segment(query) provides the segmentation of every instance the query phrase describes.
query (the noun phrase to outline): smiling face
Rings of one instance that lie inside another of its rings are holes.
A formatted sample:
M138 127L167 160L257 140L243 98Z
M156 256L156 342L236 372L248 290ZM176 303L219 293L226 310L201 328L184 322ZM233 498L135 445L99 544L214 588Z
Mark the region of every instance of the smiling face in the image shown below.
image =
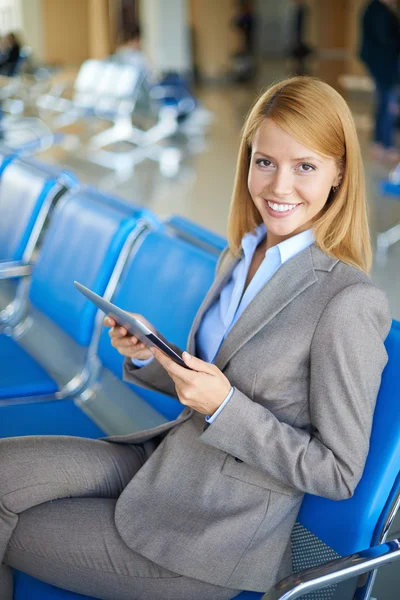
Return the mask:
M267 117L254 136L248 177L248 188L253 201L260 214L267 229L267 249L311 227L313 221L325 206L332 187L340 183L342 175L335 160L321 155L302 145L270 119Z

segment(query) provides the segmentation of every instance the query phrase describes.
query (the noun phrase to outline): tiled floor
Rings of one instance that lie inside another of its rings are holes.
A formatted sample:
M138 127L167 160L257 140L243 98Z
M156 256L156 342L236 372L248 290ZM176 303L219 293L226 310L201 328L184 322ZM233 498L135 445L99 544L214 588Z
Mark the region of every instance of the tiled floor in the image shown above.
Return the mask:
M92 164L78 157L76 151L66 152L59 148L42 155L41 159L61 163L76 172L81 180L107 189L131 202L147 206L162 218L175 214L183 215L225 236L227 218L235 170L240 131L246 113L259 92L271 82L285 73L285 66L282 62L263 66L257 82L251 86L238 85L207 87L198 91L199 98L215 116L207 134L202 151L190 153L183 161L178 176L171 178L161 175L157 164L149 160L143 162L123 181L118 182L110 170ZM378 182L389 175L389 167L375 164L368 158L368 127L372 105L371 96L364 92L345 95L360 126L359 135L364 155L370 213L370 223L372 239L374 244L378 233L400 221L400 200L381 196L377 191ZM388 295L393 317L400 320L400 241L390 248L385 262L378 264L375 260L371 277ZM386 568L378 577L374 592L378 600L398 600L400 584L398 562L397 566ZM319 66L319 72L336 73L337 69L330 70L328 64ZM394 526L393 535L400 530L400 522ZM82 134L82 140L89 135L87 131ZM197 147L202 147L202 140L198 139Z

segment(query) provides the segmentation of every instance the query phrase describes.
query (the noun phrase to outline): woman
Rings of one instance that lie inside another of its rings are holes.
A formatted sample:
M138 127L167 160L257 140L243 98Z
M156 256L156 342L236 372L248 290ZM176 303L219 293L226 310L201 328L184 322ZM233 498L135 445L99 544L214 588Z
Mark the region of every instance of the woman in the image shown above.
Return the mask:
M297 77L273 85L257 102L249 115L243 132L229 222L229 248L221 257L217 277L193 323L184 360L191 369L181 368L159 352L152 354L135 338L106 317L113 345L125 356L125 379L178 397L185 407L178 419L153 429L101 441L56 437L0 439L0 552L3 562L2 598L11 600L10 565L59 586L106 600L229 600L243 589L264 591L290 572L290 535L304 492L339 500L351 496L361 476L367 455L373 410L387 356L383 343L391 323L385 295L372 285L367 273L371 260L360 149L350 111L339 93L317 79Z

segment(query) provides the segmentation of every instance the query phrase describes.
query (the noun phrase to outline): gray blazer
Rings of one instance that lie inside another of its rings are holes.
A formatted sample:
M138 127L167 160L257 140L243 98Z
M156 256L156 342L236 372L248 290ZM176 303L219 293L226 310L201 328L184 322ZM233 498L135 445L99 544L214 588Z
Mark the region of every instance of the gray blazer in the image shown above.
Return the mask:
M144 443L151 456L122 493L116 506L116 526L129 547L173 572L234 589L264 591L290 572L290 535L304 492L338 500L351 497L362 474L368 450L374 406L387 356L383 342L390 328L391 320L386 297L362 272L328 256L314 244L283 265L252 301L225 339L214 361L236 388L232 398L216 420L204 431L204 416L186 407L176 420L142 432L106 439L121 443ZM176 396L173 382L156 361L138 370L127 360L124 367L125 380ZM188 352L195 353L195 335L203 314L218 296L238 261L225 252L223 264L194 321L188 341Z

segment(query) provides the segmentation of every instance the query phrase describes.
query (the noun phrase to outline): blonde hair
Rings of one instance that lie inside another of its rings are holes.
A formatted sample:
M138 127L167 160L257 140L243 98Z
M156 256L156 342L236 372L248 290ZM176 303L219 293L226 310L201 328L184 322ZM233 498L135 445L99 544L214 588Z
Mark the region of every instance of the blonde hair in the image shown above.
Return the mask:
M372 256L367 216L364 172L358 138L351 112L343 97L326 83L316 78L300 76L287 79L272 86L259 98L251 110L245 122L239 151L235 181L228 222L228 239L231 252L236 255L240 249L242 237L263 221L250 196L247 183L251 154L251 145L256 132L267 116L300 143L320 154L334 158L344 172L338 192L331 191L324 207L312 225L316 243L324 252L366 272L371 268Z

